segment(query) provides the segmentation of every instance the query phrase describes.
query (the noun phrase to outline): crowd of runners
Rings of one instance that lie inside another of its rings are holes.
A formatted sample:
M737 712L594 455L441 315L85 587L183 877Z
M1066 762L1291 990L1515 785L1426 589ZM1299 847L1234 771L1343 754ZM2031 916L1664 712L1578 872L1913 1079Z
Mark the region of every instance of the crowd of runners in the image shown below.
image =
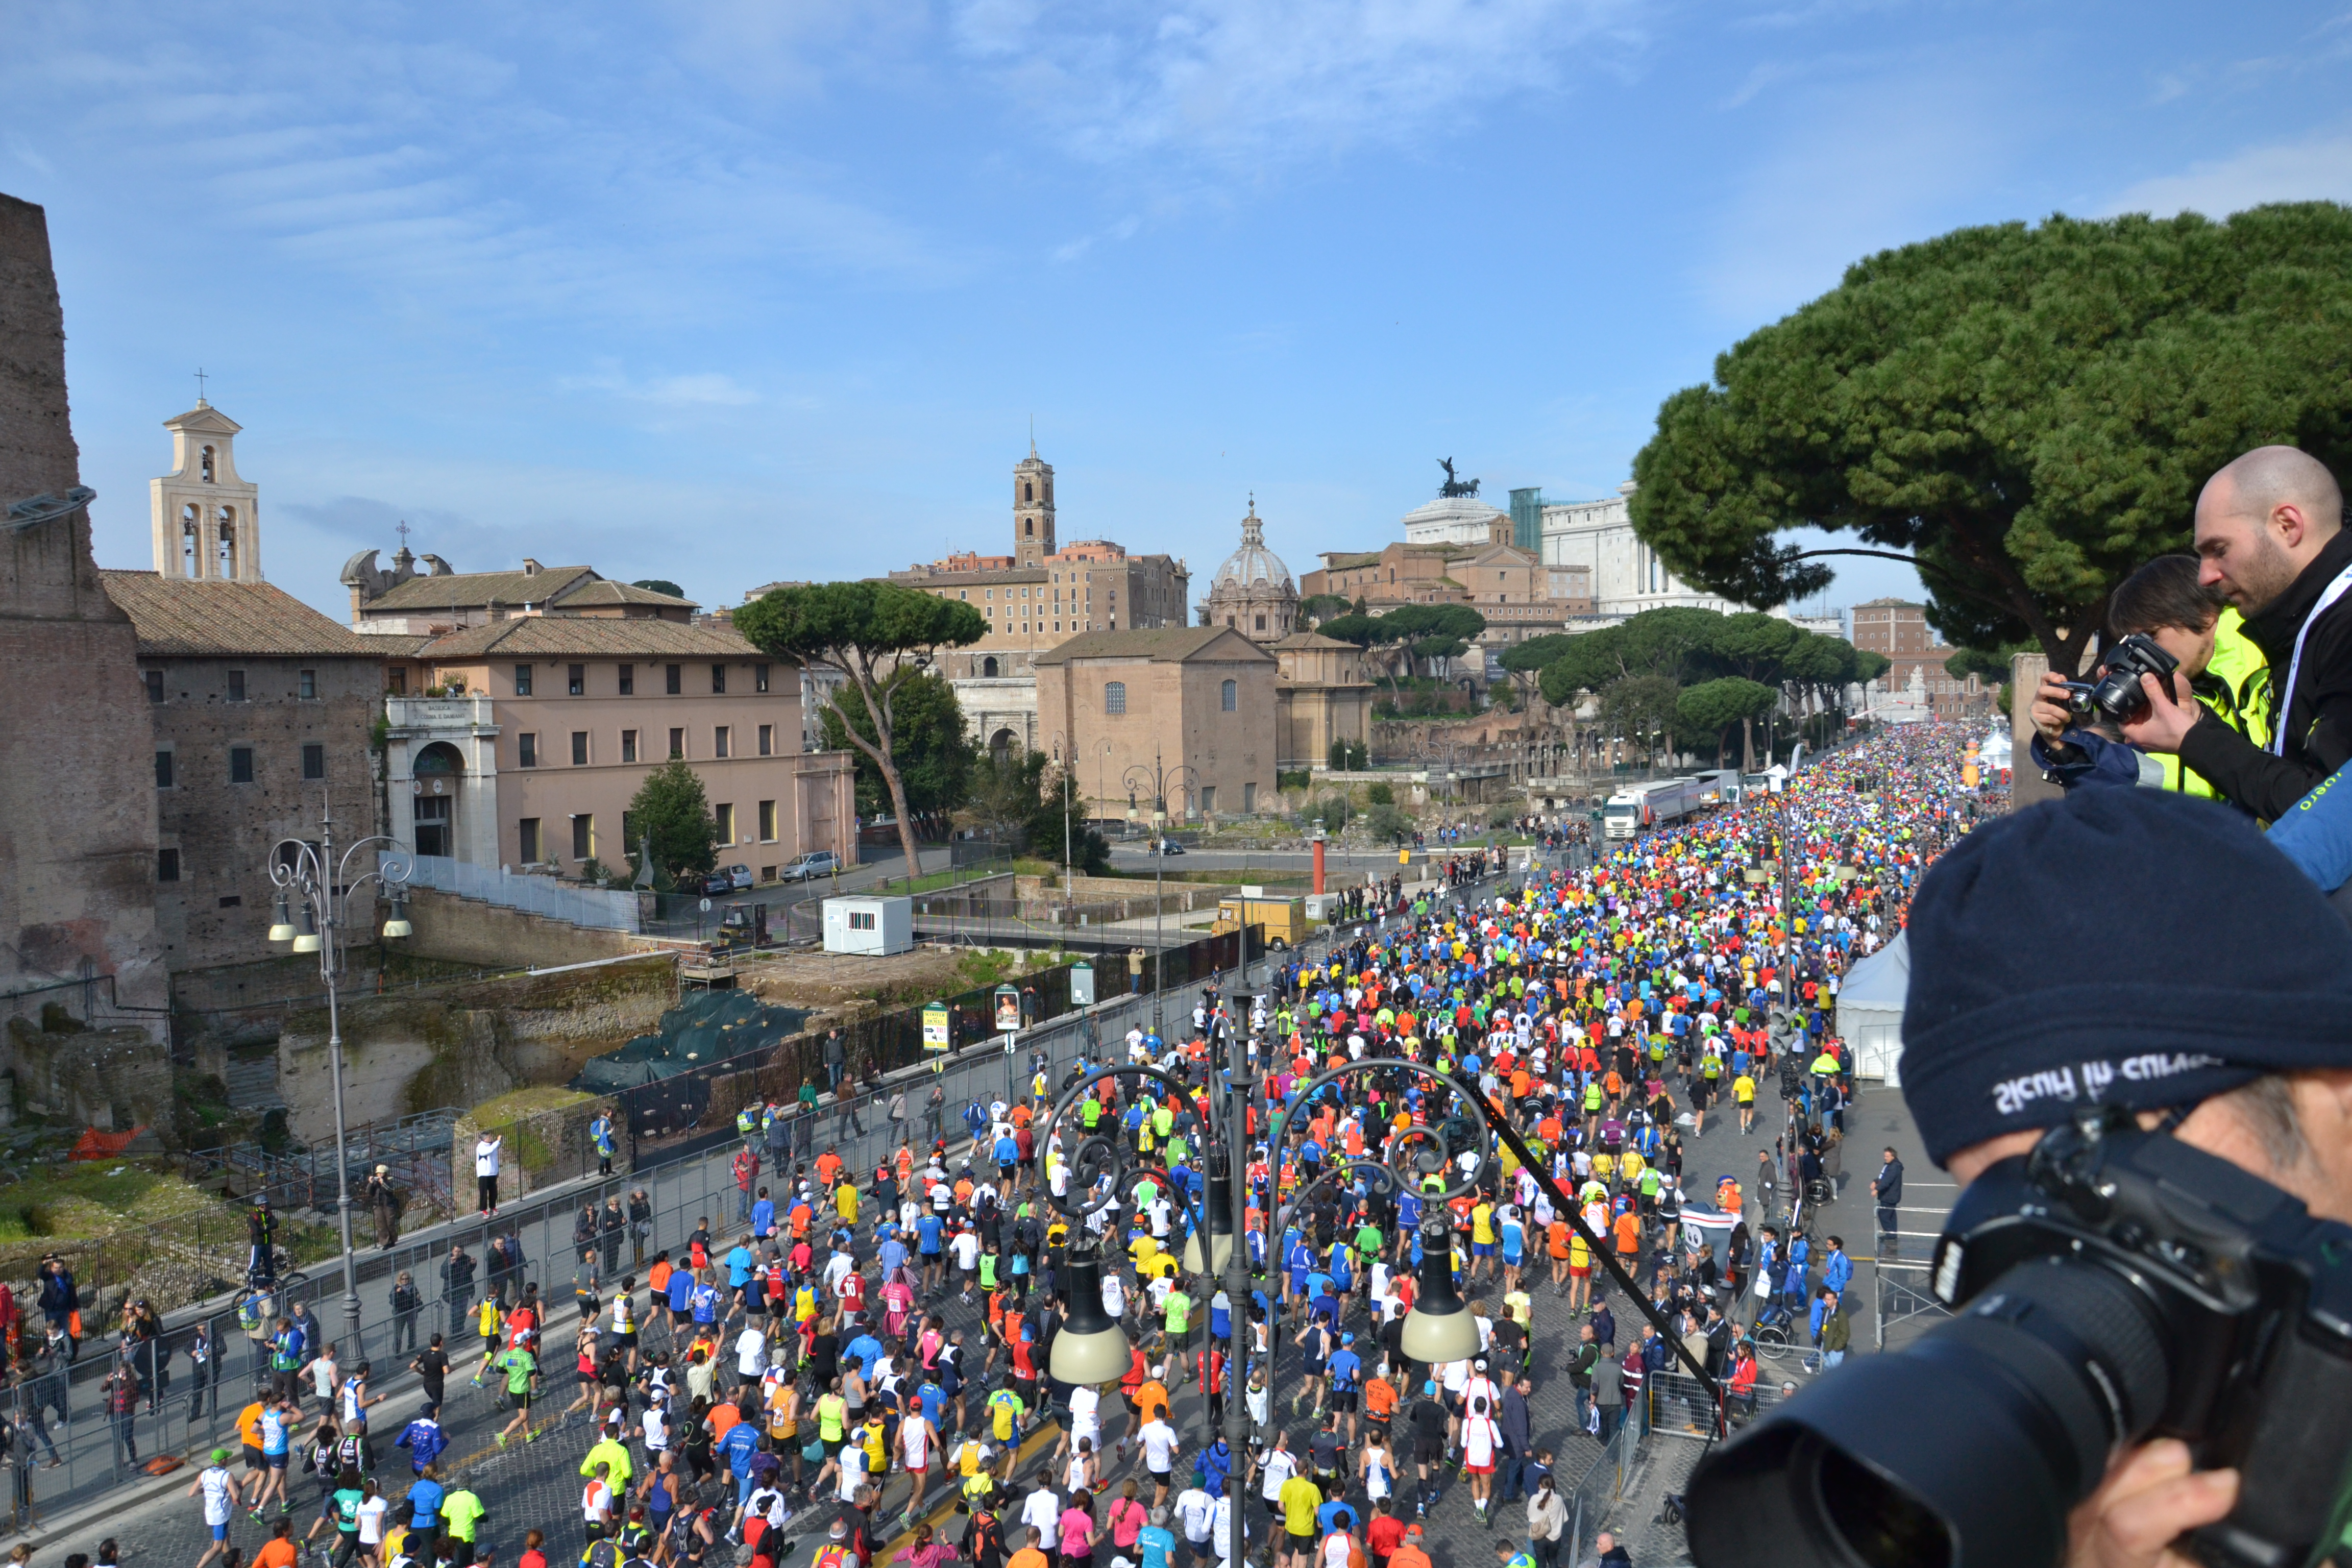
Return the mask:
M966 1108L973 1136L852 1171L829 1149L681 1237L553 1327L535 1285L510 1281L473 1306L466 1347L434 1339L410 1363L422 1385L390 1419L363 1367L302 1367L242 1412L243 1455L221 1449L191 1486L215 1542L204 1559L290 1568L306 1553L385 1568L467 1563L777 1564L788 1542L811 1542L817 1568L868 1568L878 1554L922 1568L1162 1568L1223 1557L1231 1508L1244 1507L1255 1560L1279 1568L1429 1568L1420 1532L1441 1507L1497 1531L1496 1557L1552 1568L1569 1521L1549 1434L1530 1415L1538 1379L1566 1378L1581 1429L1604 1439L1678 1363L1583 1239L1598 1237L1741 1412L1754 1407L1759 1344L1808 1341L1830 1364L1844 1348L1845 1245L1811 1223L1811 1206L1839 1182L1852 1063L1833 1027L1840 976L1893 935L1925 865L1974 820L1958 729L1921 726L1880 734L1817 762L1781 792L1600 852L1571 872L1543 853L1460 857L1426 897L1383 886L1329 952L1283 964L1244 1014L1204 994L1183 1041L1134 1033L1099 1047L1104 1061L1039 1069L1022 1100ZM519 1521L495 1515L452 1460L438 1417L451 1395L503 1402L498 1447L557 1442L580 1452L577 1517ZM1203 1143L1223 1077L1244 1065L1257 1082L1244 1154L1252 1299L1184 1266L1188 1217L1208 1197ZM1127 1375L1099 1387L1067 1386L1049 1372L1077 1251L1098 1256L1103 1305L1133 1342ZM1485 1344L1478 1357L1433 1367L1407 1361L1400 1342L1425 1247L1445 1245ZM1077 1191L1068 1155L1091 1133L1125 1144L1125 1175ZM1543 1173L1490 1155L1471 1095L1522 1129ZM1154 1063L1186 1088L1091 1074L1115 1059ZM1225 1398L1243 1400L1252 1437L1236 1452L1222 1436ZM1234 1367L1223 1352L1237 1310L1249 1352ZM1713 1420L1714 1410L1678 1395L1671 1419ZM1327 1068L1386 1061L1357 1070L1301 1094Z

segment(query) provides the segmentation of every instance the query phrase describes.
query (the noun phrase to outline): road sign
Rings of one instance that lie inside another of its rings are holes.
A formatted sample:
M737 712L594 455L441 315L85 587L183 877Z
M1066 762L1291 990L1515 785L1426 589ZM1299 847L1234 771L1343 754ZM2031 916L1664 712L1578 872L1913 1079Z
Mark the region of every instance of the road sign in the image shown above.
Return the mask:
M699 900L699 910L706 914L712 909L712 901L707 897Z

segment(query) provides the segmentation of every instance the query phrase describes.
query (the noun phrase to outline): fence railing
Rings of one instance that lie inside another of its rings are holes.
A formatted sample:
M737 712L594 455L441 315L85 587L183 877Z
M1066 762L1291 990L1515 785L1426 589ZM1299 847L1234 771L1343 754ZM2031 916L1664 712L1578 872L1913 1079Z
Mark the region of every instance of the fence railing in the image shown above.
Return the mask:
M1623 1497L1645 1434L1646 1405L1638 1399L1610 1433L1601 1451L1577 1483L1562 1494L1570 1516L1562 1557L1570 1568L1580 1568L1595 1554L1594 1537L1606 1526L1617 1502Z
M482 866L451 858L418 855L413 858L408 885L450 893L559 920L585 928L616 930L635 934L642 931L639 896L632 889L591 888L563 883L551 877L513 874L501 867ZM393 851L380 852L381 861L394 858Z

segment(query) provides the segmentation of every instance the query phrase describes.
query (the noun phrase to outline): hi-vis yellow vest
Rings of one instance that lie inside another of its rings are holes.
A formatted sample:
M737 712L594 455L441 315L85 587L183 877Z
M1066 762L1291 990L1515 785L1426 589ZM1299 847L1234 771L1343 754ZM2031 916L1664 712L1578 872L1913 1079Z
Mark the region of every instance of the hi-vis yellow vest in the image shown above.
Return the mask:
M2197 698L2201 706L2261 747L2269 741L2272 712L2271 674L2262 650L2244 636L2241 614L2234 607L2224 607L2216 622L2214 652L2205 673L2198 678ZM2182 767L2178 755L2158 754L2157 759L2164 770L2165 788L2212 799L2219 793L2201 775Z

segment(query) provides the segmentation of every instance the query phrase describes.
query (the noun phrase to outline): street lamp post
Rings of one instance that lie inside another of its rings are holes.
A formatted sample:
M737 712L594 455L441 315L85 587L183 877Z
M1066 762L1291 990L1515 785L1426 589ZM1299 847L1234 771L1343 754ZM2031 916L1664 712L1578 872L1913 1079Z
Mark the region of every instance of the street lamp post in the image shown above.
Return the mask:
M412 934L403 888L413 871L413 854L389 836L368 836L348 846L338 858L332 835L331 802L322 800L321 840L317 844L289 837L274 847L269 874L278 892L269 940L289 942L295 953L318 952L330 1010L330 1054L337 1160L337 1199L343 1289L344 1342L352 1360L364 1359L352 1240L343 1072L337 982L341 961L340 931L347 922L344 906L352 892L375 880L390 894L391 914L381 931L384 938L396 940ZM355 878L349 875L352 857L372 845L389 846L393 856Z
M1122 778L1129 795L1128 819L1131 825L1137 819L1137 792L1148 790L1153 800L1152 816L1155 837L1151 844L1155 875L1155 906L1154 985L1152 989L1153 1036L1162 1037L1162 998L1159 970L1164 960L1164 908L1163 878L1167 825L1166 795L1171 781L1182 789L1188 781L1197 788L1197 773L1190 764L1180 763L1171 768L1163 763L1160 748L1155 743L1154 760L1150 769L1139 763L1127 768Z

